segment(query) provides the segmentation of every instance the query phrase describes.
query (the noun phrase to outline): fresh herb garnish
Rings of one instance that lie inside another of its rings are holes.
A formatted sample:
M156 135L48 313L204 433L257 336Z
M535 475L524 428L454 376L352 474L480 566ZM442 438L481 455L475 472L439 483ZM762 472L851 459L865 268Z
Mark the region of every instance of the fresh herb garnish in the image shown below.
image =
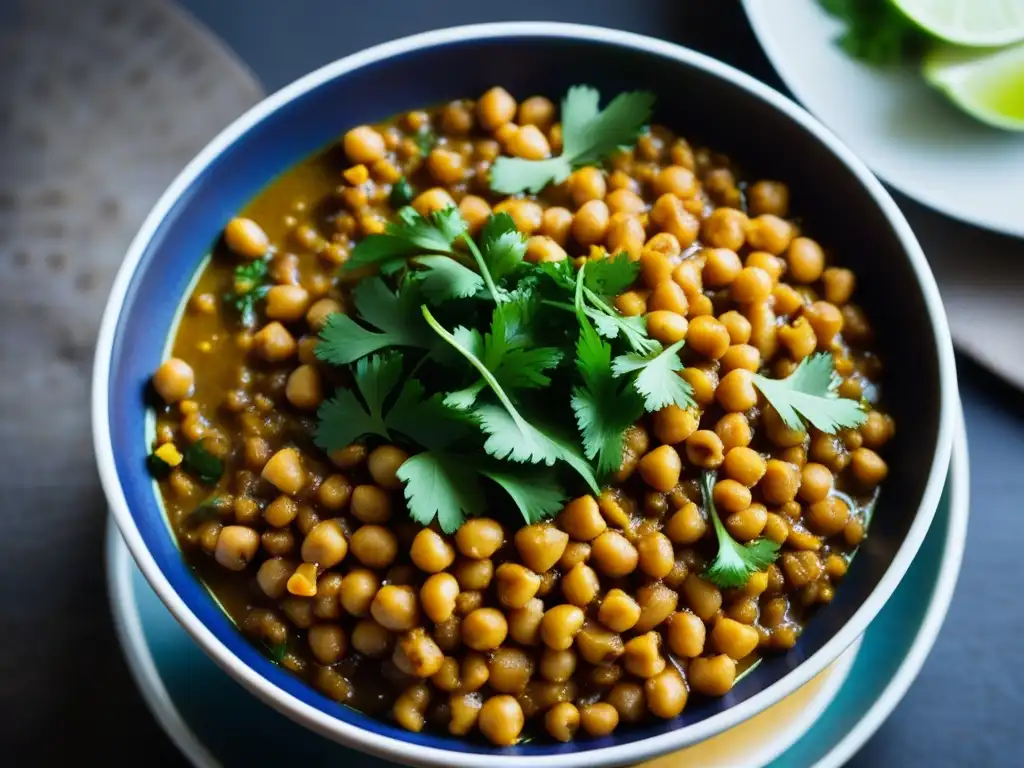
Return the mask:
M699 479L705 507L712 521L718 543L717 555L705 572L705 576L713 583L722 588L738 588L745 585L753 573L764 570L775 561L780 548L780 544L765 538L760 538L745 545L740 544L731 536L719 517L713 498L713 491L717 473L705 471Z
M805 420L822 432L834 435L839 429L859 427L866 419L866 414L857 401L839 397L836 391L838 380L834 367L834 360L831 354L822 352L802 360L794 371L784 379L770 379L759 374L753 375L753 382L776 411L786 426L795 430L805 430Z
M845 29L836 39L836 43L851 57L875 65L896 64L914 57L922 51L928 36L888 0L818 0L819 4L831 15L845 23Z
M690 384L677 374L685 367L677 354L685 342L681 340L653 355L642 355L631 353L617 357L612 364L612 370L615 376L624 376L635 373L632 379L632 386L644 399L644 407L647 412L654 412L673 404L685 410L695 405L692 398L693 390Z
M414 197L414 191L411 185L405 176L401 176L393 185L389 197L389 204L396 210L408 205L411 203Z
M287 655L288 651L287 641L272 645L264 641L260 641L266 651L269 658L274 664L281 664Z
M191 521L198 522L213 520L220 518L226 509L228 502L223 496L215 495L205 500L198 506L190 512L188 516Z
M215 485L220 479L224 471L224 464L222 460L212 454L204 448L202 439L189 445L183 452L183 465L191 475L205 485Z
M172 471L172 466L155 453L151 453L146 458L146 464L147 470L152 477L157 480L165 479Z
M421 156L426 157L430 152L437 141L437 137L430 126L428 125L422 127L415 135L414 141L419 149Z
M572 86L562 101L562 153L556 157L540 160L526 160L521 158L499 157L492 166L490 184L492 191L504 194L514 194L526 191L537 193L549 183L559 183L565 180L575 168L598 164L620 147L634 143L642 128L649 120L654 99L654 94L639 91L620 93L603 110L599 110L599 92L590 86Z
M225 300L237 309L240 313L241 324L248 329L256 324L255 304L265 297L270 288L269 273L269 263L265 260L259 259L247 263L238 265L234 270L233 291L225 294Z

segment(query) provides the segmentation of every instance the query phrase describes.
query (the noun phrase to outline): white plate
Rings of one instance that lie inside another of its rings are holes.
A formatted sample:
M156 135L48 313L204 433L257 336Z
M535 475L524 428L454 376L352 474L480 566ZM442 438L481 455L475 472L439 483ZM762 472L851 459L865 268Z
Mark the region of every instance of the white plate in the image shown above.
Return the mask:
M815 0L743 0L751 25L773 66L794 96L832 130L886 183L921 203L954 218L1003 233L1024 237L1024 134L998 131L965 116L925 83L915 68L878 69L853 61L835 45L834 38L842 25L824 12Z

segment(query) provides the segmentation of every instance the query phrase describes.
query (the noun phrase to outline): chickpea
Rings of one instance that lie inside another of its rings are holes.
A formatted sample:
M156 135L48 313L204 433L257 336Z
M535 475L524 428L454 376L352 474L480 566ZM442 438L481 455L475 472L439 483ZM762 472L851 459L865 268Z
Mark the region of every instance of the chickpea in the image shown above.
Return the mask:
M420 732L425 724L425 713L430 702L430 689L426 684L421 682L410 686L403 691L396 700L392 708L392 716L398 724L404 728L413 732Z
M716 424L714 431L722 443L724 450L729 450L735 447L744 447L750 444L753 437L749 422L743 413L729 413L722 417Z
M546 646L541 655L539 666L539 672L544 679L553 682L563 683L571 678L577 667L577 660L576 653L570 649L555 650Z
M558 245L564 247L570 233L574 216L568 209L558 206L553 206L543 211L540 233L554 241Z
M810 504L807 509L805 519L807 526L814 532L823 536L836 536L844 530L850 518L850 510L846 503L838 497L827 497Z
M524 258L527 262L534 263L556 262L561 261L567 258L567 254L563 248L551 238L539 235L535 235L527 239L527 246Z
M763 532L764 536L770 540L780 544L784 543L788 538L790 534L790 529L787 520L781 516L775 513L767 513Z
M670 445L662 445L646 454L639 462L638 468L642 478L651 487L663 492L668 492L677 484L681 471L681 460L677 451Z
M371 485L359 485L353 489L351 497L351 512L356 519L364 523L383 524L391 518L391 500L389 495L379 487Z
M403 634L399 639L395 647L392 659L398 669L406 674L422 678L428 678L438 673L441 669L444 662L444 656L434 639L429 636L423 628L417 627Z
M524 100L519 106L518 121L521 126L533 125L543 130L548 130L554 121L556 114L556 107L548 98L541 96L534 96Z
M456 544L460 552L467 557L475 559L488 559L504 544L504 532L500 524L493 519L477 517L469 520L461 526L455 535Z
M671 234L678 240L682 247L689 247L697 238L700 228L700 220L690 212L686 210L681 199L670 193L666 193L658 197L651 209L650 214L651 221L662 231Z
M615 684L607 696L607 702L616 709L621 720L631 723L639 722L642 718L646 711L643 688L639 683L622 681Z
M264 326L253 338L253 346L267 362L281 362L293 356L297 348L297 342L289 331L277 321L273 321Z
M540 129L533 125L524 125L514 133L508 142L508 150L511 155L529 160L540 160L550 156L551 150L548 139Z
M398 555L398 542L393 532L384 526L368 524L360 527L351 536L351 544L353 555L368 567L379 569L388 568Z
M460 593L456 599L455 614L442 622L435 624L433 632L433 636L439 647L446 653L452 654L462 646L461 631L461 622L463 617L476 608L482 606L482 597L477 593L472 593L479 598L471 608L464 605L463 598L469 597L471 593Z
M273 599L279 599L285 595L287 582L294 570L295 565L279 557L275 557L267 560L262 563L257 573L257 582L262 592L267 596Z
M598 569L604 574L610 577L615 578L627 575L636 569L639 558L637 551L634 547L620 532L609 530L603 533L592 542L592 558Z
M508 629L510 638L521 645L537 645L540 641L540 628L545 611L543 602L540 598L534 597L523 608L510 610L508 614Z
M438 671L430 678L431 683L437 688L443 691L450 693L459 689L461 685L459 673L459 662L454 658L450 656L445 656Z
M293 496L299 492L305 484L306 479L298 451L293 448L283 448L276 453L268 460L261 473L262 478L273 485L283 493Z
M524 713L518 701L510 695L503 694L492 697L485 701L479 713L478 724L479 730L491 743L501 746L509 746L515 744L518 739L524 724Z
M762 504L750 504L746 508L732 513L725 519L724 524L732 536L740 541L750 541L758 537L762 532L767 524L768 514L767 510Z
M619 589L611 589L603 600L598 612L599 621L614 632L626 632L634 626L639 618L641 611L640 607L634 599L626 593Z
M637 591L637 601L640 608L640 614L633 628L634 632L646 632L658 626L668 618L676 609L679 595L676 591L659 582L655 582L640 587Z
M723 288L729 286L737 277L743 268L739 257L735 251L723 248L714 248L703 251L705 259L702 275L702 282L711 288Z
M352 631L351 640L352 647L359 653L371 658L381 658L389 651L393 637L387 628L378 623L373 619L362 619L356 623Z
M675 557L672 543L664 533L654 532L641 537L636 545L638 553L640 570L653 579L662 579L670 573L675 563Z
M723 470L728 477L741 483L746 486L751 487L757 484L765 474L766 468L765 460L755 451L747 447L734 447L727 452L723 464Z
M653 431L657 439L664 444L673 445L681 443L696 431L698 424L698 417L694 412L688 409L683 409L675 405L669 405L655 413L652 418Z
M419 194L411 203L412 207L422 216L426 216L432 213L444 210L456 204L449 191L442 187L433 187Z
M702 274L703 260L699 258L688 258L673 269L671 274L672 280L682 288L689 302L696 304L700 302L702 298L706 298L703 293L703 278Z
M489 203L481 197L474 195L466 195L459 201L458 208L463 218L467 223L467 227L470 233L475 236L479 231L491 214L491 207Z
M730 656L723 654L717 656L696 658L691 663L689 671L689 682L694 691L711 696L721 696L726 694L732 687L735 680L735 661Z
M450 619L455 610L456 600L460 591L458 583L454 576L446 573L437 573L429 577L424 583L420 590L419 598L424 612L432 622L439 624Z
M721 652L736 660L743 659L756 650L758 646L760 638L757 630L753 627L729 618L719 617L715 622L711 635L716 647Z
M770 459L766 464L765 473L760 482L759 486L762 496L768 504L780 505L795 499L800 483L800 471L795 465L774 459Z
M403 486L403 482L397 477L397 471L409 457L408 453L394 445L383 445L371 451L368 457L368 467L370 474L377 485L386 490L397 490Z
M571 647L574 639L583 626L586 616L578 606L566 604L559 604L545 611L539 627L540 638L545 645L556 650L565 650Z
M600 581L595 571L585 564L580 563L576 565L563 576L561 582L562 591L566 601L576 606L585 607L597 597L600 587Z
M709 430L699 430L686 439L686 453L688 461L693 465L705 469L714 469L720 466L724 461L724 447L721 440L716 433Z
M874 451L869 448L859 448L852 452L850 464L852 472L857 481L867 488L874 488L884 480L888 472L888 467L885 461Z
M310 293L300 286L294 285L275 285L270 288L266 295L265 311L268 318L285 322L296 322L305 316L309 308L310 302Z
M580 713L576 706L569 702L560 702L545 713L545 728L550 735L559 741L568 742L572 740L580 724Z
M323 520L314 526L306 536L302 544L301 552L303 560L308 563L315 563L323 568L330 568L341 562L345 557L348 551L348 544L339 519Z
M494 213L508 213L512 218L518 230L528 237L535 233L541 227L543 219L543 212L540 206L534 200L508 199L494 207Z
M318 300L311 305L306 313L306 321L312 331L318 332L325 326L330 315L342 312L342 306L336 300L328 298L324 298Z
M860 428L863 447L874 450L879 449L892 438L894 430L893 420L888 416L873 410L868 413L864 423Z
M614 303L617 310L623 315L631 317L638 317L644 315L647 311L647 301L644 293L630 290L616 297Z
M742 211L732 208L722 207L714 210L707 219L703 221L702 230L703 241L713 248L722 248L737 252L744 246L746 237L747 217Z
M170 358L160 365L152 377L153 386L156 392L166 403L171 404L184 400L192 396L194 392L194 372L189 364L178 358Z
M577 541L591 541L606 530L607 525L600 512L598 504L592 495L587 495L572 500L564 507L557 520L558 525L573 539Z
M450 697L448 706L450 714L450 719L448 727L450 733L457 736L465 736L474 728L478 720L482 704L478 695L474 693L461 693Z
M373 572L366 569L355 569L344 576L338 589L338 601L348 614L358 617L364 617L370 612L372 603L380 585L379 579Z
M637 216L626 214L616 214L611 217L606 235L607 249L609 253L614 254L625 252L634 260L638 259L644 246L645 234L644 226Z
M534 671L534 660L523 651L517 648L507 647L502 647L493 652L488 665L489 671L488 684L497 692L517 695L523 692Z
M593 704L583 706L580 712L580 724L583 730L589 735L596 738L609 735L614 731L619 722L619 713L613 705L607 702L598 702Z
M674 266L667 255L648 246L642 250L639 259L642 277L649 288L653 289L672 277Z
M825 301L837 306L845 305L850 300L855 289L855 276L850 269L831 267L823 270L821 276Z
M799 491L799 497L804 501L812 504L823 500L832 492L833 478L831 471L826 467L820 464L812 462L804 465L801 471L801 479Z
M707 358L716 360L722 357L729 348L730 340L728 331L724 325L712 316L707 315L692 318L687 336L687 344L691 349Z
M587 202L604 200L607 190L606 181L603 172L598 168L591 166L587 166L574 171L567 181L567 188L572 199L577 208L582 208Z
M517 550L524 564L535 572L540 573L548 570L556 564L561 557L569 540L569 535L549 524L534 524L519 529L514 537Z
M694 574L690 574L683 585L683 593L691 610L703 621L709 621L716 615L722 604L722 596L718 587Z
M250 563L257 553L260 542L260 537L254 530L245 526L231 525L223 528L217 538L214 555L220 565L230 570L241 571Z
M498 128L512 121L516 115L517 105L515 100L504 88L494 87L486 92L477 103L477 113L480 124L485 130L493 132Z
M755 250L765 251L774 255L779 255L786 251L794 235L794 228L789 222L777 216L770 214L762 214L750 220L747 229L747 242L750 247Z
M762 180L751 185L747 190L747 203L749 208L754 215L771 214L778 216L787 216L789 208L789 192L787 187L783 182Z
M342 510L348 503L352 493L352 487L346 476L339 474L332 474L323 480L317 491L317 499L324 508L331 511ZM277 499L291 501L287 496L281 496Z
M519 564L513 563L503 563L497 570L497 592L499 600L503 605L509 608L522 608L535 596L540 586L541 580L540 576Z
M453 574L457 579L462 590L467 591L482 591L488 588L494 575L494 566L491 560L460 559L456 564L453 570Z
M652 312L657 311L666 311L685 316L690 307L684 290L676 283L667 279L658 284L647 300L647 309Z
M478 608L465 617L462 622L461 629L462 639L466 646L474 650L481 651L492 650L499 647L507 637L508 631L508 626L505 616L495 608Z
M285 394L289 403L300 410L315 410L323 400L323 390L319 371L312 365L299 365L288 377Z
M641 197L634 190L627 188L616 188L604 198L612 215L619 213L632 214L640 214L646 210L646 205Z
M571 232L575 240L581 245L585 246L597 244L603 242L608 232L610 221L610 213L606 204L601 200L592 199L582 205L576 213L572 223Z
M470 103L461 101L451 101L440 112L441 129L446 135L464 136L472 130L474 120ZM425 119L420 123L410 126L414 131L425 127L429 118L424 115Z
M565 550L557 565L563 572L567 571L579 563L585 563L590 559L591 553L590 545L584 542L570 541Z
M667 522L665 528L665 533L675 544L691 544L703 537L706 530L706 522L695 504L689 502L677 511Z
M757 373L761 366L761 356L759 350L755 347L745 343L740 344L731 344L720 360L721 372L726 373L739 370L751 373Z
M264 230L253 220L241 217L237 217L230 220L224 231L224 241L228 248L235 254L244 258L256 260L264 257L270 248L270 240Z
M363 125L350 130L344 135L343 142L344 150L349 160L355 164L370 164L385 157L387 151L384 138L381 134L372 127Z
M731 513L738 512L750 506L752 498L750 490L744 484L732 479L726 479L717 481L713 490L713 496L716 507L724 513Z
M673 344L686 338L688 326L688 322L686 318L673 312L662 310L647 313L645 318L646 328L651 337L667 345Z
M625 644L623 656L625 668L629 673L642 678L650 678L660 674L665 670L666 662L660 653L661 637L659 633L652 631L633 638Z
M347 650L348 642L343 629L339 626L330 624L319 624L313 626L309 629L307 638L312 652L318 663L325 665L334 664L343 658Z

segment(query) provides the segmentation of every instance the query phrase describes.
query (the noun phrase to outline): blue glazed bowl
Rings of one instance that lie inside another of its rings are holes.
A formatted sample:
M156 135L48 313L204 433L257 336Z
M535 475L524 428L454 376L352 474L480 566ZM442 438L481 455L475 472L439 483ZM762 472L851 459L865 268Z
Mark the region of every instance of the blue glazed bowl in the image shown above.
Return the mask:
M436 766L590 766L635 763L700 741L746 719L783 698L824 669L863 632L895 589L923 540L939 500L954 434L956 385L951 343L935 281L906 221L878 181L833 135L795 104L750 77L703 55L657 40L600 28L546 23L502 23L440 30L385 44L332 63L274 94L233 123L194 159L159 200L131 246L114 285L101 328L94 371L93 426L99 470L115 519L140 569L176 618L215 661L262 699L309 728L345 744L399 762ZM142 396L150 375L164 357L190 283L227 221L274 177L357 124L375 122L410 108L466 96L500 83L514 94L561 94L574 83L590 83L606 94L639 87L657 92L657 120L726 152L759 176L787 180L794 194L793 206L826 237L861 280L859 296L875 322L887 369L887 397L901 431L891 449L891 470L867 540L833 603L822 609L790 653L768 659L723 699L694 701L679 718L562 745L533 742L506 749L429 733L413 734L330 701L270 661L241 635L183 561L144 463L153 427Z

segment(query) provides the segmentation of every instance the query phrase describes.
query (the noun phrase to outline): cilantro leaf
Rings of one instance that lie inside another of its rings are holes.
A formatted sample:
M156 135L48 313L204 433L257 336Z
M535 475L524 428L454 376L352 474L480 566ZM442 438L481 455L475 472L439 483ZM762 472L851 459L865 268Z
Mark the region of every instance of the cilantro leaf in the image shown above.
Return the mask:
M314 441L317 446L328 452L338 450L350 444L363 435L374 434L391 439L383 413L383 403L397 384L403 369L402 355L395 353L388 353L361 359L356 363L353 375L356 386L362 399L362 403L351 389L338 389L333 397L322 403L318 410L319 421Z
M182 465L201 483L205 485L215 485L220 479L224 471L224 462L218 457L213 455L202 446L203 439L189 445L182 453L183 458Z
M430 349L435 342L417 310L420 300L418 292L406 286L399 294L393 293L381 279L375 277L362 280L353 292L354 306L364 321L379 330L371 330L358 323L346 314L336 313L329 316L327 323L320 333L321 342L314 351L318 359L336 365L344 365L387 347L400 346Z
M474 414L484 432L488 435L483 448L487 453L499 459L508 458L514 461L552 465L559 460L565 461L577 471L594 491L598 491L597 481L589 464L577 448L567 441L544 431L527 421L515 407L498 381L479 356L440 325L425 305L420 308L428 323L440 337L452 346L476 368L500 402L500 406L485 405L477 407Z
M517 230L514 220L509 214L502 212L489 217L482 229L480 237L482 257L494 281L500 280L515 271L522 263L526 250L526 240L524 235Z
M389 197L389 204L396 210L410 204L414 197L414 190L406 177L402 175L393 185Z
M629 317L622 315L607 303L604 298L588 288L584 287L583 294L596 312L587 311L588 316L592 318L599 333L607 338L615 338L621 335L633 350L641 355L651 355L659 352L662 348L659 342L648 336L644 320L639 317Z
M597 294L605 296L614 296L627 290L636 280L640 271L640 262L632 260L627 252L621 252L615 256L588 262L585 271L585 287Z
M255 325L256 321L255 306L258 301L264 299L270 288L269 279L269 264L267 260L260 259L236 266L234 273L233 290L223 297L240 312L240 320L243 327L249 328Z
M495 471L481 470L481 474L495 482L505 490L518 507L527 524L532 524L554 516L562 509L565 499L564 491L557 481L553 472L537 469L523 469L513 471Z
M400 208L396 219L388 224L385 233L365 237L356 245L343 269L350 270L424 252L451 254L453 241L467 230L467 224L454 205L424 217L410 207Z
M588 458L597 460L597 471L601 474L617 470L622 464L624 432L642 415L643 408L639 397L616 381L611 366L611 346L602 340L584 314L577 346L576 365L584 385L573 388L571 403L583 441L584 451Z
M764 537L743 546L732 538L719 517L713 498L713 492L716 476L715 472L703 472L700 482L704 503L713 524L718 542L718 551L716 557L705 572L705 576L713 583L722 588L738 588L745 585L753 573L766 569L777 557L780 545Z
M438 451L431 451L415 455L406 460L396 472L397 477L405 483L404 492L410 516L424 526L428 525L436 518L443 531L450 534L457 530L468 516L478 515L484 511L485 499L476 469L465 457Z
M438 394L427 397L420 382L409 377L405 382L402 389L386 417L388 429L405 435L418 444L431 449L445 448L471 432L471 425L467 420L445 405L443 396Z
M622 146L633 144L642 128L649 120L654 100L653 94L645 92L627 92L619 94L602 110L598 110L599 94L597 90L588 86L572 86L562 101L562 118L563 150L559 156L540 160L526 160L521 158L499 157L492 166L490 184L492 191L504 194L513 194L525 191L536 193L550 183L559 183L565 180L575 168L598 163Z
M420 285L423 293L432 303L440 303L448 300L471 297L483 290L484 283L480 275L465 266L453 258L443 255L425 255L414 258L414 263L425 269L414 271L412 275Z
M839 397L835 389L838 382L834 367L834 361L831 353L823 352L803 359L794 371L784 379L771 379L759 374L753 375L753 382L776 411L789 429L804 430L804 419L823 433L834 434L840 429L860 426L866 419L866 414L857 401Z
M681 340L652 356L644 356L633 353L619 356L612 362L612 370L615 376L623 376L633 372L638 372L633 381L634 388L644 399L644 409L649 412L654 412L673 404L684 409L694 407L693 390L689 383L677 374L684 366L677 353L682 347L685 340Z
M421 154L424 158L429 154L437 140L436 135L429 125L425 125L416 133L414 139Z
M843 22L846 26L836 39L836 43L851 57L873 65L892 65L911 59L921 53L929 37L888 0L817 0L825 11Z

